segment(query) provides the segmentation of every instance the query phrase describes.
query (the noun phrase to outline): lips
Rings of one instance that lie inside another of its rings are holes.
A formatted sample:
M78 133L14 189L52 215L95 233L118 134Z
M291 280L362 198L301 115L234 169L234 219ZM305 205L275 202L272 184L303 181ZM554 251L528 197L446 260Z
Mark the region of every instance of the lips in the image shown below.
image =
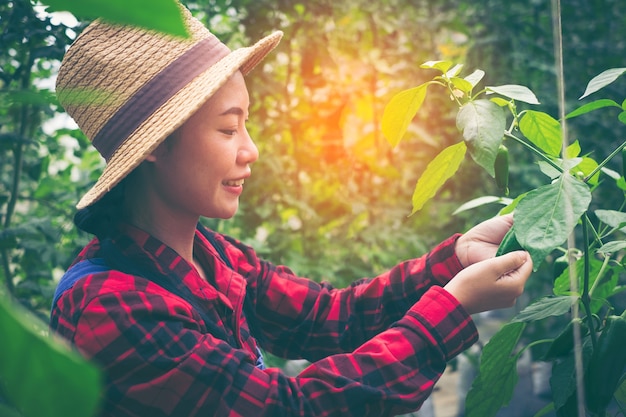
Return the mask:
M229 180L223 181L223 185L231 187L238 187L243 185L244 184L244 180L243 178L241 179L233 180Z

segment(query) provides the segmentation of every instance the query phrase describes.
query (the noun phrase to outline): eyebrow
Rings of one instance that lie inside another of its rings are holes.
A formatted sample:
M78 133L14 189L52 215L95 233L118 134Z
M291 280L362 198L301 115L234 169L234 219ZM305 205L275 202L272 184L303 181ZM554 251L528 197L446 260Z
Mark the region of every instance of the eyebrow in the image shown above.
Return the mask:
M244 114L244 110L238 107L232 107L220 114L220 116L231 115L243 116Z

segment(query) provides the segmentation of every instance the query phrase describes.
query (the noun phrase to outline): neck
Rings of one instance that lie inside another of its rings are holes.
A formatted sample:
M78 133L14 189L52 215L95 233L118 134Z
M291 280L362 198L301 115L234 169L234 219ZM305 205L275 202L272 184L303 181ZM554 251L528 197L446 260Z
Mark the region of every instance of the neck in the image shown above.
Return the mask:
M193 251L195 232L198 219L184 222L179 219L174 219L177 221L163 221L159 216L150 216L154 213L143 213L139 216L133 216L130 220L131 224L145 231L176 251L182 257L189 263L194 263ZM155 222L154 219L161 219Z
M149 187L137 186L131 181L126 188L125 203L126 221L132 225L141 229L158 239L173 249L190 264L194 264L193 250L196 227L200 217L171 211L171 207L160 204L160 200L151 192Z

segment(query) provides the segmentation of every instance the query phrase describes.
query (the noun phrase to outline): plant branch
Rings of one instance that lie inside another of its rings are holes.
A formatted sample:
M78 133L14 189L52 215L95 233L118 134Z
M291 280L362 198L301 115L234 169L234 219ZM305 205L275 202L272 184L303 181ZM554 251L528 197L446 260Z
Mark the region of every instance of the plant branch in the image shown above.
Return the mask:
M514 140L521 144L545 161L550 165L557 170L562 173L564 169L561 167L544 154L539 150L525 141L512 134L508 132L505 132L504 135L506 137Z
M539 339L541 340L536 340L527 344L527 345L523 346L520 350L515 356L518 358L523 354L523 352L535 346L546 343L551 343L555 340L553 339Z
M626 141L625 141L619 146L593 170L590 174L586 176L583 180L585 183L604 167L607 163L625 147L626 147Z
M589 219L586 212L583 216L584 219L582 227L583 231L583 244L588 247L583 254L584 267L583 284L583 290L581 296L581 301L585 310L592 343L595 350L597 339L596 333L593 324L591 305L591 298L589 294L590 265L589 252L589 232L588 234Z
M602 283L602 279L607 266L610 260L610 256L605 255L604 258L603 263L598 274L596 279L592 285L590 290L588 291L591 297L594 293L595 289Z

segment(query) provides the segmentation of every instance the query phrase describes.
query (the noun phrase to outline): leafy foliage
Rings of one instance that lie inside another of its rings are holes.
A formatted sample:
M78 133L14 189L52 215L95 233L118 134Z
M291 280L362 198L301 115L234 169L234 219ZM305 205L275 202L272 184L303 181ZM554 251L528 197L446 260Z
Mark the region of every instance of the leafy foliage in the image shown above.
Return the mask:
M182 37L188 36L187 32L175 1L169 0L135 0L131 2L100 0L85 0L78 2L67 0L45 0L50 7L50 11L71 11L75 16L85 19L94 19L99 18L117 23L137 26L160 31ZM150 9L150 13L145 12Z
M472 154L474 161L493 175L494 156L504 140L511 140L525 148L541 159L540 172L548 177L548 183L524 193L510 203L514 208L514 225L502 241L498 254L521 248L527 250L533 259L535 271L556 250L570 254L569 264L561 274L554 277L554 297L543 298L523 311L510 323L504 326L489 342L482 353L480 371L466 400L466 415L471 416L493 417L510 400L517 381L516 363L520 353L514 353L526 325L522 323L539 321L551 316L562 316L579 307L585 314L581 323L576 316L568 326L585 324L590 331L591 346L584 347L580 338L555 359L554 380L568 380L562 388L553 383L554 407L559 415L571 415L571 409L577 407L572 375L586 370L573 368L577 360L562 360L562 356L574 357L578 355L588 366L585 387L585 410L602 417L625 375L621 365L611 369L611 363L626 364L623 350L625 319L612 314L616 308L609 299L622 291L617 276L626 272L619 253L626 247L621 240L610 243L605 240L626 225L625 213L614 210L595 210L600 223L597 228L590 220L592 196L603 185L598 180L598 175L613 157L623 154L626 142L621 143L609 156L599 163L588 157L579 157L581 145L578 141L564 148L562 124L546 113L533 110L518 111L514 98L505 96L510 93L518 97L534 97L522 86L491 87L473 95L474 82L460 83L449 76L452 63L434 63L430 61L426 65L443 72L432 81L445 87L458 104L457 126L463 135L458 145L469 144L482 150ZM420 178L417 184L442 183L441 179L452 178L459 165L451 166L441 154L430 163L425 175L435 178ZM586 91L595 92L614 82L624 72L621 68L616 71L606 71L589 81ZM621 191L626 201L626 170L620 175L607 170L606 174L612 181L607 185ZM580 224L583 237L581 248L562 247ZM570 114L578 116L610 106L583 105ZM488 108L502 109L498 106L508 108L513 120L507 130L504 126L504 116ZM506 99L480 99L480 93L496 92ZM404 130L407 120L398 122L398 130ZM396 133L392 126L386 131L391 132L394 143ZM602 223L610 227L609 231L601 230ZM573 253L578 253L580 260L575 261ZM551 345L562 342L555 338ZM596 319L600 315L600 325Z

